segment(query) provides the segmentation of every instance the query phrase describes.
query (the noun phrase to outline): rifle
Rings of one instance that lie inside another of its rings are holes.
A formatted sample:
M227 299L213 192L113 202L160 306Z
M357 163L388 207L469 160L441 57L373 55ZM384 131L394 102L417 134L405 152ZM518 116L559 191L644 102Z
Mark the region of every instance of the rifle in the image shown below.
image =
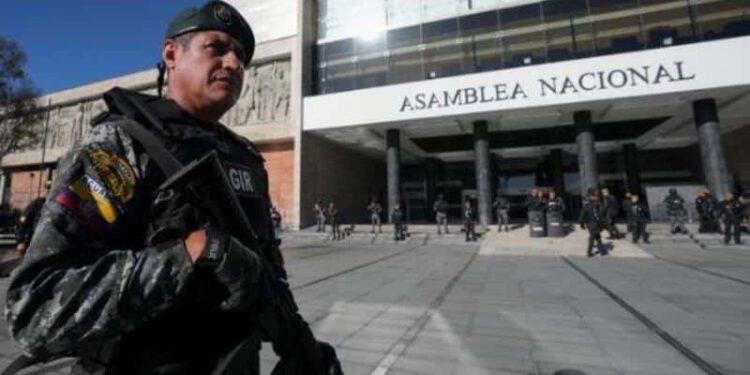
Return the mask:
M333 348L329 345L316 340L309 326L300 315L282 268L273 263L245 214L239 201L226 176L217 154L213 151L183 167L179 161L167 150L159 139L136 121L124 123L123 128L130 136L139 141L154 161L161 167L168 178L162 185L161 189L182 189L192 196L194 201L210 218L258 255L263 267L261 282L265 306L252 317L272 341L274 348L281 358L271 374L285 374L338 375L343 373ZM139 100L114 88L110 93L111 101L128 117L134 120L141 117L160 129L164 128L159 119ZM243 358L228 358L219 365L223 368L232 366ZM244 341L230 353L240 352L239 348L245 345ZM225 373L222 369L214 369L215 374Z

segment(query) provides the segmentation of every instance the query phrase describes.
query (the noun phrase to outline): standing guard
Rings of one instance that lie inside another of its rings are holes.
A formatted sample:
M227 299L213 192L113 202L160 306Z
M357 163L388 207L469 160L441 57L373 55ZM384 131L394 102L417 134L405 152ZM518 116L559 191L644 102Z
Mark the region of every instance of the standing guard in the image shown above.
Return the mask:
M565 205L563 200L561 197L557 196L555 191L551 190L548 194L548 199L546 202L546 212L547 234L552 237L562 237L565 235L564 218Z
M380 216L382 211L382 206L377 200L373 199L370 203L367 208L370 214L371 224L372 226L371 233L375 233L376 225L378 229L378 233L382 233L382 229L381 218Z
M344 239L340 230L341 218L339 210L335 206L334 202L330 202L327 213L328 220L331 224L332 230L332 240L339 240Z
M721 210L718 202L706 187L701 188L695 201L696 210L699 216L699 233L715 233L720 231L719 224L719 215Z
M546 204L541 190L533 189L529 197L526 202L527 212L530 234L531 237L542 237L546 236L545 212Z
M630 196L629 213L628 212L632 226L632 242L637 243L642 238L645 243L649 244L648 234L646 230L646 226L648 222L648 215L646 205L640 201L638 195L634 194Z
M735 244L741 244L741 227L742 217L745 208L740 200L731 192L727 192L725 195L725 200L721 202L721 215L724 227L724 244L728 245L732 236L733 236Z
M498 195L493 203L493 207L496 211L498 223L498 232L501 232L504 226L505 233L509 231L509 217L510 203L508 199L503 194L498 194Z
M663 202L666 208L670 223L670 229L672 234L682 233L687 235L688 231L685 227L687 213L684 200L677 192L676 188L671 188L668 195L665 198Z
M444 198L443 194L439 194L438 199L434 202L433 207L433 211L435 214L435 218L437 226L438 231L438 235L441 235L441 225L443 226L446 234L450 233L448 232L447 218L447 213L448 205Z
M401 209L400 203L396 203L394 208L391 214L391 220L394 226L394 241L401 241L405 239L405 233L403 219L403 213Z
M317 232L325 232L326 210L323 203L321 199L318 199L315 203L313 208L313 212L316 218L317 228Z
M602 243L601 236L601 231L606 224L605 220L606 220L603 206L600 202L596 189L590 189L587 202L583 207L580 218L580 225L582 229L588 230L589 234L587 250L587 257L594 257L593 248L594 244L596 244L598 251L601 255L608 255Z
M467 199L464 204L463 215L464 220L464 224L465 238L466 242L473 241L477 241L477 236L475 230L475 224L474 219L475 215L475 211L470 200Z
M629 191L626 191L622 205L622 208L626 216L626 233L633 233L633 222L631 206L632 202L632 198L633 194Z

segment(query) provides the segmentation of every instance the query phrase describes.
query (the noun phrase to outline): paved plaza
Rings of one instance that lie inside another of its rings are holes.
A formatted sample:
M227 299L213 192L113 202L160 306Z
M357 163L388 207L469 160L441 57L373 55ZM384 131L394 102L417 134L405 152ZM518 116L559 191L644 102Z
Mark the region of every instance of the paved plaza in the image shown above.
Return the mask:
M347 374L528 374L549 375L561 369L579 370L589 375L750 374L750 245L724 247L717 235L671 236L663 226L653 225L652 244L636 246L624 240L606 241L613 247L609 257L585 258L585 232L576 231L561 239L529 239L527 227L519 227L508 233L489 232L477 243L465 243L455 227L450 235L437 236L431 227L411 227L412 234L404 243L394 244L389 232L373 236L366 227L341 242L333 242L324 234L305 232L286 234L284 246L291 283L303 313L320 339L335 344ZM3 367L19 350L3 325L0 356ZM25 371L30 374L66 374L70 361L61 360L50 368ZM268 346L263 347L263 373L269 373L276 358ZM3 301L8 279L1 279Z

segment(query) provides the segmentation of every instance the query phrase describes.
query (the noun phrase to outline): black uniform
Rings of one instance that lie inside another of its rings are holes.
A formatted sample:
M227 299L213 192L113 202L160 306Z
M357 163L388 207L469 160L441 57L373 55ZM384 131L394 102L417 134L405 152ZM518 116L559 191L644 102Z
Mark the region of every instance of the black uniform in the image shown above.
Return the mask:
M729 200L725 200L721 202L721 215L724 227L724 243L729 245L730 238L734 237L734 241L737 245L741 243L741 223L745 208L743 204L736 198Z
M475 211L471 205L467 206L469 207L464 206L463 215L464 223L465 239L468 243L468 241L477 241L477 236L475 230L475 223L474 219L475 215Z
M341 219L340 213L338 209L334 207L329 207L327 211L328 217L331 224L332 230L332 240L339 240L344 239L340 229Z
M7 318L12 336L31 354L60 353L88 345L98 350L85 354L76 371L87 373L116 368L123 374L160 373L209 374L220 358L257 328L246 315L218 310L216 301L223 293L213 273L193 266L182 238L205 222L184 201L185 196L170 190L159 190L165 175L144 148L123 130L123 124L134 121L119 114L117 108L110 107L110 114L93 126L90 133L61 160L34 239L22 264L14 275L8 290ZM263 248L275 259L280 270L283 262L275 240L269 211L268 181L263 158L252 144L220 124L207 124L187 114L174 101L133 94L139 96L164 124L164 129L151 128L163 138L166 148L184 165L212 151L217 152L233 189ZM169 209L186 208L178 222L167 215L183 211ZM174 234L160 230L173 228ZM154 233L163 234L158 241Z
M394 226L394 240L396 241L405 240L405 233L403 219L403 213L400 208L394 208L391 214L391 220Z
M448 228L448 223L447 225L448 220L447 215L448 203L442 198L440 198L434 202L433 206L433 210L435 214L435 218L439 236L441 233L441 225L447 235L449 233Z
M593 247L595 243L600 254L606 255L606 251L602 243L601 236L601 232L606 225L606 220L604 208L598 201L589 201L583 207L580 218L580 226L589 231L589 236L587 250L587 254L589 257L593 256Z
M628 199L627 195L624 201L623 200L622 207L624 212L626 216L626 232L632 232L633 230L633 222L632 211L631 206L632 208L632 202Z
M645 243L649 243L648 237L648 233L646 231L646 225L648 222L648 215L646 205L641 202L636 203L631 203L629 207L630 211L630 215L632 223L632 242L637 243L642 237Z
M619 205L616 198L612 195L603 198L606 221L606 225L605 229L609 232L611 238L619 238L620 234L615 223L616 218L619 211Z
M681 233L687 233L687 229L685 228L685 224L687 213L684 199L679 195L675 189L671 189L669 193L663 202L666 208L668 216L670 220L670 228L672 234Z
M510 202L505 196L501 196L501 195L496 197L495 201L493 203L493 207L496 211L498 223L498 232L504 227L506 233L509 229L509 218Z
M708 194L706 195L697 197L695 203L696 210L699 216L699 233L714 233L719 231L718 216L720 212L719 202L712 195Z
M527 212L530 234L537 232L542 232L546 233L545 213L546 207L546 202L544 198L533 195L527 198L526 202Z

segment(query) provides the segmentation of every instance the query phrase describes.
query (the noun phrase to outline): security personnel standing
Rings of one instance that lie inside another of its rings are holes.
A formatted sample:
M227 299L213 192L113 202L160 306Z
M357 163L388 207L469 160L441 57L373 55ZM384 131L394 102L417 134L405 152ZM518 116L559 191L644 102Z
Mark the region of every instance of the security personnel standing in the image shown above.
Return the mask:
M289 359L288 346L278 345L308 327L299 317L293 330L281 336L261 328L260 320L252 319L254 312L272 309L259 282L267 271L284 278L283 262L270 217L267 173L261 156L253 144L218 122L236 102L243 86L244 70L253 56L254 44L251 28L234 8L220 1L210 1L201 7L183 10L170 22L162 48L160 70L169 74L167 99L114 89L103 96L110 111L96 118L90 132L61 160L35 236L20 267L14 273L7 292L6 316L11 334L28 355L13 365L64 356L79 357L72 374L226 374L249 375L258 373L261 338L273 339L275 352ZM189 190L161 187L169 175L166 161L151 155L154 150L165 151L161 156L172 155L172 168L187 164L215 151L226 177L255 234L254 244L244 244L207 214ZM141 129L163 143L143 142ZM318 372L329 373L336 355ZM269 260L262 267L256 250Z
M377 200L373 199L367 207L370 214L371 224L372 226L371 233L375 233L376 225L378 229L378 233L382 233L382 229L381 218L380 216L382 211L382 207Z
M547 234L551 237L561 237L565 235L564 218L565 204L562 198L556 195L556 191L552 190L548 194L548 198L546 201L546 214Z
M632 195L630 191L626 191L622 205L623 210L626 216L626 233L633 231L633 219L631 215L632 212L631 207Z
M394 226L394 241L398 242L399 241L405 240L405 233L403 219L403 213L400 206L400 203L396 203L393 210L391 214L391 221Z
M719 204L707 188L701 188L695 202L695 207L699 217L699 233L714 233L719 231L718 219L717 216L720 210Z
M316 218L317 232L325 232L326 210L322 201L319 198L314 205L313 212Z
M733 237L735 244L741 244L741 229L742 217L745 208L740 200L731 192L727 192L725 195L725 200L721 202L721 215L724 227L724 241L725 245L729 244L731 238Z
M637 243L642 238L645 243L649 244L648 234L646 230L646 226L648 221L648 215L646 205L639 201L639 195L634 194L630 196L629 213L632 223L632 239L633 243Z
M685 227L685 224L687 213L684 200L677 192L676 188L671 188L668 195L665 198L663 202L666 208L670 223L670 229L672 234L682 233L687 235L688 231Z
M509 217L510 203L507 197L503 196L505 195L498 194L493 203L493 207L496 211L498 223L498 232L501 232L503 227L506 232L510 231L509 230Z
M472 205L471 201L467 199L464 204L463 212L465 239L466 242L473 241L477 241L477 236L475 230L475 212Z
M334 202L330 202L327 211L327 215L332 228L332 240L336 241L337 240L342 240L343 236L340 229L341 221L341 216L339 210L335 206Z
M587 202L585 204L582 210L579 222L582 229L588 230L589 234L587 250L587 257L594 257L593 248L594 244L596 244L598 251L601 255L606 255L607 253L603 245L601 237L601 231L606 225L606 220L604 207L600 202L596 189L590 189Z
M446 234L449 234L447 223L447 213L448 205L444 198L443 194L439 194L438 199L434 202L433 206L433 210L435 214L435 218L437 226L438 235L441 235L441 226L443 226Z

